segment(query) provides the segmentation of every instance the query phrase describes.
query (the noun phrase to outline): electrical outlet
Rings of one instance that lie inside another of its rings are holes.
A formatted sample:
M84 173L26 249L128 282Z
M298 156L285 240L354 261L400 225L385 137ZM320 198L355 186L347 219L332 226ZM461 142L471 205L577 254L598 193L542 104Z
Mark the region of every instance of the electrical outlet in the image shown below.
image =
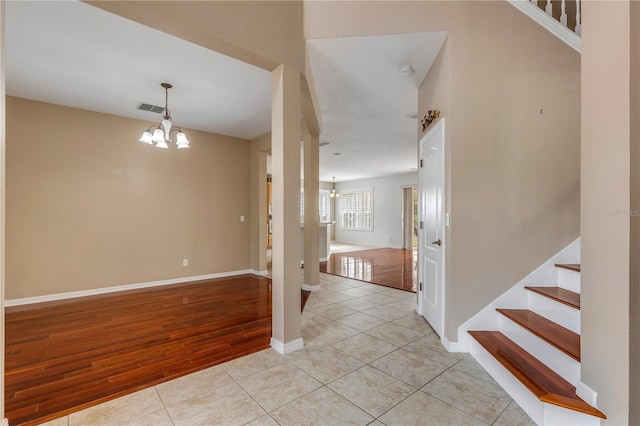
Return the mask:
M242 215L240 217L240 222L244 222L245 221L245 217L246 216Z
M183 267L188 267L189 265L189 260L185 258L184 260L183 258Z

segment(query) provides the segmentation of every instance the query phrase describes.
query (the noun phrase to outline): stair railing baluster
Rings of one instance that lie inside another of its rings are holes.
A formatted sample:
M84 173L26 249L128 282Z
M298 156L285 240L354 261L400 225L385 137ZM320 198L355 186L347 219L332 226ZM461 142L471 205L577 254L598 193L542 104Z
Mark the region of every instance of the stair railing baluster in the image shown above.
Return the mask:
M547 2L546 6L545 11L548 15L552 16L553 12L553 9L551 0L547 0Z
M561 2L561 11L560 22L565 26L567 26L567 21L566 6L566 2L567 1L563 0Z
M575 30L574 30L576 34L581 35L581 21L580 4L580 0L576 0L576 23Z

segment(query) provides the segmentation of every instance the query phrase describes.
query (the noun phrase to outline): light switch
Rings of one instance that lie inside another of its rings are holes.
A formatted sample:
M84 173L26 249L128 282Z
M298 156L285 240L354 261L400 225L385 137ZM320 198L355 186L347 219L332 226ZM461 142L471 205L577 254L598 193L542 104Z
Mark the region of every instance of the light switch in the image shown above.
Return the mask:
M240 222L244 222L245 221L245 217L246 216L242 215L240 217Z

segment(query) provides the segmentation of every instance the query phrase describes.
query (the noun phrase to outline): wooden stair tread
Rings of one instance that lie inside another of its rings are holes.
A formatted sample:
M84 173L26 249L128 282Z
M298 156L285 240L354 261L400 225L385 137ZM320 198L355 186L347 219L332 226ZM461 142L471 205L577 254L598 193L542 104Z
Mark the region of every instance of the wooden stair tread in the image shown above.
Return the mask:
M604 419L607 417L596 408L591 406L576 395L576 388L540 361L527 352L499 331L467 331L479 343L519 381L540 400L547 403Z
M574 308L580 310L580 294L558 287L540 287L526 286L525 289L536 293L554 300L558 302Z
M527 309L495 309L499 312L542 339L577 361L580 361L580 335L577 334Z
M555 264L556 267L561 268L562 268L578 272L582 271L581 270L581 265L579 264Z

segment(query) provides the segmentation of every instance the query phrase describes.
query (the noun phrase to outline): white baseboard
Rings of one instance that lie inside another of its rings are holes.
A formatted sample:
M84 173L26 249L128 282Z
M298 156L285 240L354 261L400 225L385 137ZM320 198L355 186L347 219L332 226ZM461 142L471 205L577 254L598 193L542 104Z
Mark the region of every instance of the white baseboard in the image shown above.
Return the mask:
M383 244L365 243L361 242L345 241L332 241L332 243L348 245L365 246L377 248L393 248L395 247L391 247L387 244ZM399 245L397 248L401 248Z
M299 338L289 342L283 343L273 337L272 337L270 341L271 347L277 351L282 354L287 354L298 350L303 349L304 345L303 339Z
M303 284L302 289L306 291L310 291L312 292L321 290L321 286L320 284L316 285L311 285Z
M449 352L459 352L459 346L457 342L450 342L447 338L443 336L441 339L441 342L445 348Z
M9 423L7 418L4 418L2 421L2 426L9 426Z
M80 297L97 295L130 290L160 286L196 281L227 277L254 273L254 270L240 270L236 271L232 271L195 276L176 278L164 280L131 284L93 289L39 296L15 299L5 300L4 306L9 307L37 303L68 299Z
M597 408L597 392L591 388L581 381L576 382L576 393L578 397L579 397L592 406Z
M260 271L252 269L250 272L251 273L255 275L263 276L267 276L269 275L269 271L267 270Z

